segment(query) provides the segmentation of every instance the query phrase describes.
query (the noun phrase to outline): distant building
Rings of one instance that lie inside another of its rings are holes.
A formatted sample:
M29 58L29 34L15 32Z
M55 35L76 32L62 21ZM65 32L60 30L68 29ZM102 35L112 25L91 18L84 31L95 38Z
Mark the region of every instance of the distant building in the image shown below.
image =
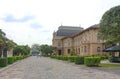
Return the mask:
M41 53L40 52L39 50L31 50L30 53L32 56L36 56Z
M95 25L88 27L90 28L84 29L80 27L66 26L60 26L57 31L53 33L53 37L52 44L55 48L56 46L56 54L59 55L69 55L74 52L76 54L82 56L88 55L103 54L103 51L101 51L105 48L104 46L104 42L103 40L99 40L98 35L98 31L99 25L97 24Z

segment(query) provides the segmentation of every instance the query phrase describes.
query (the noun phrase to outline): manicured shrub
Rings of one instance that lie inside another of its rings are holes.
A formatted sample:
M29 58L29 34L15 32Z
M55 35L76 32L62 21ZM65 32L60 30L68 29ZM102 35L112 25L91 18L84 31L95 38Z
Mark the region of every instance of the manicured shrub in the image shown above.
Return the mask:
M101 60L107 59L107 56L100 56Z
M59 60L62 60L62 56L57 56L58 61Z
M68 56L62 56L62 60L67 61L68 60Z
M55 58L55 55L51 55L51 58Z
M8 62L8 59L6 58L0 58L0 67L4 67L7 66Z
M68 61L73 62L75 61L76 56L69 56L68 59Z
M16 56L16 60L20 60L23 59L23 56Z
M8 57L8 64L12 64L14 61L14 57Z
M75 64L84 64L84 56L79 56L75 58Z
M85 57L84 60L84 64L87 66L98 66L100 63L100 57Z
M14 62L17 61L16 56L13 56L14 60Z

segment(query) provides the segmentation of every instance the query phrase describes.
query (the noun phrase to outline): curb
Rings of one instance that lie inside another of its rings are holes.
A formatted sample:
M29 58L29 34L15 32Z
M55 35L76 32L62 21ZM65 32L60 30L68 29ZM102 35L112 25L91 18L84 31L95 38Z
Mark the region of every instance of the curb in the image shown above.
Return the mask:
M16 62L15 62L12 64L7 66L0 69L0 73L1 73L6 70L19 63L21 60L20 60Z

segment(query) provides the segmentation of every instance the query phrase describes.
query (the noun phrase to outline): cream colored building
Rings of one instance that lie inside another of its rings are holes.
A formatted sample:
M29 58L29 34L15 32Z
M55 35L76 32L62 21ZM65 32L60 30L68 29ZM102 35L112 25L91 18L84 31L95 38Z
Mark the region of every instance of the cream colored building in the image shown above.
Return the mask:
M83 56L94 55L99 54L103 54L103 51L105 47L104 46L104 42L103 40L99 40L98 35L98 31L99 25L98 24L94 25L89 27L90 28L84 29L80 27L67 27L67 30L64 28L62 28L67 26L61 26L57 29L59 30L53 33L53 40L52 42L54 47L56 47L56 53L59 55L71 55L72 52L73 54L73 52L78 55ZM68 31L69 29L69 32L64 32L64 31ZM65 34L68 33L70 34ZM60 29L61 28L63 29ZM59 32L60 31L62 32Z

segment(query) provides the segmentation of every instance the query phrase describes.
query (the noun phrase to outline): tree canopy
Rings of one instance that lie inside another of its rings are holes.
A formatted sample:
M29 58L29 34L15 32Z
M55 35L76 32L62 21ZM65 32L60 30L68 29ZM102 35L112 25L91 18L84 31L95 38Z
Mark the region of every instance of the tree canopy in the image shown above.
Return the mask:
M55 48L46 44L45 45L41 45L40 48L40 52L41 50L42 55L47 56L52 54L54 49Z
M120 5L118 6L116 6L105 12L103 16L102 17L101 21L100 21L99 36L100 38L106 40L107 43L114 44L112 43L116 44L114 43L119 43L120 45Z
M26 46L23 45L20 45L16 46L13 50L13 54L18 56L19 55L29 55L30 51L30 47L26 45Z

